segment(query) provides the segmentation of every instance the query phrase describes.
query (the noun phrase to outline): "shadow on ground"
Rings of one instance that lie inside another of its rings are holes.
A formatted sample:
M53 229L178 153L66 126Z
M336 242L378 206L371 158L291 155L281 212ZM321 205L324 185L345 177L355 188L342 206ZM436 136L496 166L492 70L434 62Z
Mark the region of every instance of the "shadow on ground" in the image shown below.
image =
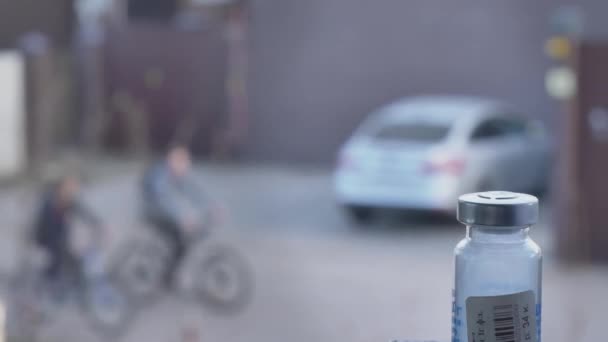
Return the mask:
M441 212L414 210L381 209L374 212L374 215L364 222L356 222L353 220L349 220L350 226L354 229L363 232L373 233L375 232L398 233L427 232L438 232L451 231L460 226L454 215Z

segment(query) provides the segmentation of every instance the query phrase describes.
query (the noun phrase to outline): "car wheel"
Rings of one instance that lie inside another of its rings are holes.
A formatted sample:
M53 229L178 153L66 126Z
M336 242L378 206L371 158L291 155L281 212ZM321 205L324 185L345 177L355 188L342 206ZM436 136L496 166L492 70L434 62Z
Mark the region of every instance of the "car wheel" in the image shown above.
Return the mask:
M363 206L359 206L347 205L345 209L350 219L354 221L359 224L369 223L373 219L374 213L374 209L369 207Z
M540 184L539 184L529 190L530 194L531 194L541 199L546 197L549 191L549 181L547 181Z

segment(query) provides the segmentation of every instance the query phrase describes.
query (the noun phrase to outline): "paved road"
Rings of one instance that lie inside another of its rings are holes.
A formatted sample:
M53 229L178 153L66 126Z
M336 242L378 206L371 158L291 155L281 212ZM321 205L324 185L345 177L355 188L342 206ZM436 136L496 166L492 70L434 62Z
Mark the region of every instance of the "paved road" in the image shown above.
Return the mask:
M452 278L452 248L464 234L464 228L448 219L440 219L413 213L387 213L370 227L356 227L343 217L332 201L330 176L326 170L255 165L237 167L216 165L201 169L200 179L212 196L225 204L231 213L224 235L248 257L256 274L256 290L254 299L246 311L236 316L220 316L176 296L168 296L139 315L124 341L180 341L184 330L192 328L198 331L201 341L319 342L348 341L386 341L396 338L449 340ZM544 299L544 338L550 342L599 341L604 339L602 323L608 300L604 293L608 280L608 269L600 267L568 267L557 265L552 256L550 228L546 219L534 233L546 253ZM88 188L86 199L109 219L117 240L137 230L136 172L131 168L121 168L119 173L104 178ZM45 329L43 341L102 341L87 330L77 315L69 312L55 324ZM6 192L2 201L6 220L18 222L27 201L14 203L15 194ZM11 264L10 252L14 246L7 227L6 239L2 241L2 264L6 270Z

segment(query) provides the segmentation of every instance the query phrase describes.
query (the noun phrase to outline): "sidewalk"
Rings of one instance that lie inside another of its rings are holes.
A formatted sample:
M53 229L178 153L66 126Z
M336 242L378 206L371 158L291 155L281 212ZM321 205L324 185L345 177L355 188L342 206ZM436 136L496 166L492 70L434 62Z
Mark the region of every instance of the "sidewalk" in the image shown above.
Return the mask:
M256 274L256 295L248 310L236 316L217 315L189 301L170 296L142 312L124 341L178 341L181 329L192 322L200 328L203 341L258 342L332 342L339 341L366 342L387 341L402 338L449 340L451 315L452 249L465 232L460 224L433 224L417 221L382 221L365 228L352 227L333 202L330 172L322 169L297 169L269 165L237 167L233 165L206 164L198 171L200 180L210 194L229 208L231 216L226 228L234 237L231 241L250 261ZM549 220L550 207L544 207L541 224L533 229L532 234L544 249L543 340L550 342L605 342L605 309L608 305L608 266L563 266L556 261L552 247L552 233ZM115 236L120 239L138 228L138 181L140 165L103 163L95 167L100 176L86 186L86 200L108 219ZM4 236L0 241L0 274L13 261L19 224L24 225L34 204L32 192L0 191L1 228ZM86 328L76 315L49 329L46 341L102 341L86 332Z

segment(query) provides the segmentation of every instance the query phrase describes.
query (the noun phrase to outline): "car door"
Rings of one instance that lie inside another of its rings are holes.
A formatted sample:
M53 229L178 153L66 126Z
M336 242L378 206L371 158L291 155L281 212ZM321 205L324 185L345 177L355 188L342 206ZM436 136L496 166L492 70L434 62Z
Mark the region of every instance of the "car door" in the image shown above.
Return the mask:
M495 190L505 190L520 191L524 188L526 181L521 173L525 164L524 155L522 151L525 147L524 139L513 130L513 121L508 118L500 116L494 116L482 120L473 130L470 138L471 152L476 160L478 191Z
M547 160L548 155L547 151L548 147L546 139L542 131L542 127L535 127L531 121L514 117L509 119L510 131L510 136L514 139L513 144L518 147L517 154L518 165L514 171L518 185L520 191L528 191L542 189L548 161Z
M548 162L548 145L546 137L543 133L542 126L534 125L534 123L511 111L506 111L501 113L504 127L506 142L513 150L514 155L513 158L514 163L510 168L510 183L516 191L529 191L542 189L545 181Z
M524 136L526 137L527 145L532 147L524 152L529 154L531 173L535 178L530 177L531 182L527 190L541 190L546 189L550 182L551 173L550 171L552 163L552 146L550 137L549 137L543 124L539 121L526 121Z

